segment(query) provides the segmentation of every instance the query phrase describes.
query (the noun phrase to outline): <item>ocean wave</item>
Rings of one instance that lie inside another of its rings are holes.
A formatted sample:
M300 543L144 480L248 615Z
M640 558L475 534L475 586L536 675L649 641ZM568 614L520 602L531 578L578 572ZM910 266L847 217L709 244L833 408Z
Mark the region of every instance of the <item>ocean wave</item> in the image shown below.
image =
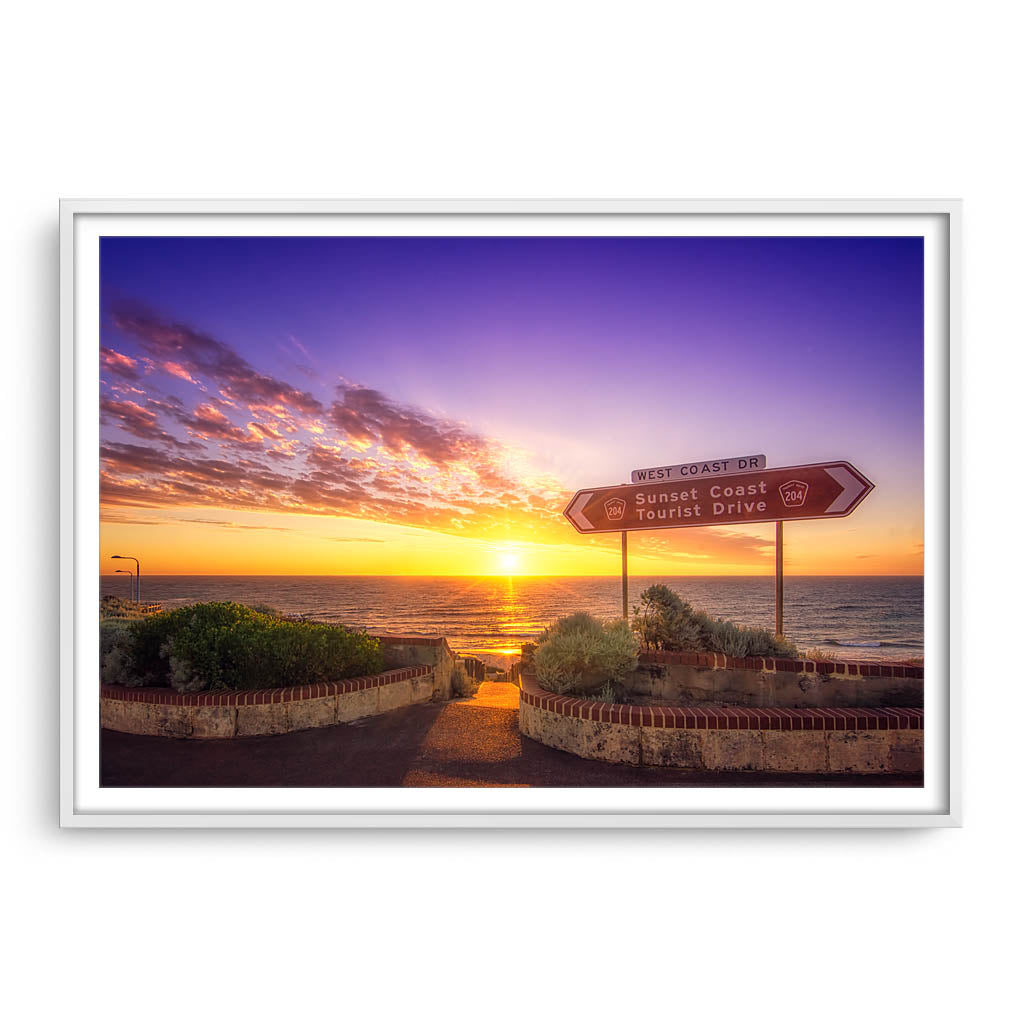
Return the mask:
M894 647L922 647L921 642L910 640L892 641L855 639L851 640L841 640L834 638L825 638L821 643L832 646L867 648Z

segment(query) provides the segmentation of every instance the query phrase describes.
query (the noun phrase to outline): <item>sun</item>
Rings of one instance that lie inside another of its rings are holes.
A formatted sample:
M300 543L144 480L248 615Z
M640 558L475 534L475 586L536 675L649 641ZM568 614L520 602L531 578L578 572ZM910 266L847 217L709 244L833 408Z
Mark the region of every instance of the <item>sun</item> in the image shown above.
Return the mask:
M520 556L514 552L505 552L500 555L499 562L502 569L508 572L514 572L518 570L521 563Z

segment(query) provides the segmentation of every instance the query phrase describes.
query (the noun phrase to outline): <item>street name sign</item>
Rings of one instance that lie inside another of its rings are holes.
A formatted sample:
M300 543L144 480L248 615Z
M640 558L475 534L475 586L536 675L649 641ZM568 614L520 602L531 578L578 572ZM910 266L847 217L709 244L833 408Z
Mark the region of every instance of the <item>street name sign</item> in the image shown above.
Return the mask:
M676 481L766 468L766 457L762 454L758 455L679 463L671 465L634 470L630 473L632 483L649 482Z
M875 485L847 461L740 472L703 479L606 486L578 491L563 512L577 531L582 534L844 517L852 512Z

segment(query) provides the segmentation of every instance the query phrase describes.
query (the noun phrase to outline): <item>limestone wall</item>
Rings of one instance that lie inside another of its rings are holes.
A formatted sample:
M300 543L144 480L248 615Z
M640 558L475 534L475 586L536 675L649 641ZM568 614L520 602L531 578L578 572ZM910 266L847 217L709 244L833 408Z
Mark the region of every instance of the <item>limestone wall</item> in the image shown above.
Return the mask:
M433 676L434 690L432 698L436 700L449 700L452 695L452 674L456 659L445 638L441 637L402 637L378 636L386 668L406 667L414 665L431 667Z
M542 689L534 678L522 676L519 713L521 733L551 747L596 760L637 765L667 766L714 771L765 771L831 773L919 772L923 770L923 713L918 709L884 707L811 709L769 708L752 709L720 706L668 707L642 707L556 696Z
M128 733L192 739L227 739L235 737L269 735L341 724L412 704L430 701L445 685L450 689L450 677L438 679L439 664L404 667L374 676L296 687L285 687L266 690L179 694L167 688L132 688L101 686L100 711L101 727Z

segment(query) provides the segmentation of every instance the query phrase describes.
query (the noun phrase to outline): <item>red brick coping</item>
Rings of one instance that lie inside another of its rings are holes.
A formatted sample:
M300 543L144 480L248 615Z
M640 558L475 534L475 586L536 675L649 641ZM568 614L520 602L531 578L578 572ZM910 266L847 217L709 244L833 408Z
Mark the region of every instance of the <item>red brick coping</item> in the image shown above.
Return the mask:
M400 636L379 635L374 638L384 645L409 645L438 647L443 646L447 646L447 640L443 637L417 636L408 636L404 637Z
M644 664L672 664L724 669L751 669L759 671L812 673L869 677L904 678L924 678L923 666L888 663L871 663L820 661L764 657L752 657L736 658L713 653L647 651L639 654L639 663Z
M189 693L179 694L167 688L131 688L101 684L100 692L101 698L161 705L182 706L225 706L232 707L287 703L356 692L431 674L433 668L422 665L392 670L376 675L308 685L257 690ZM417 643L435 643L417 639Z
M626 725L684 729L699 729L795 731L830 731L923 729L923 709L882 707L870 708L755 708L718 705L686 706L642 706L618 704L556 695L542 688L534 678L524 675L521 679L521 702L543 710L587 721ZM759 661L763 659L729 659L735 661Z

